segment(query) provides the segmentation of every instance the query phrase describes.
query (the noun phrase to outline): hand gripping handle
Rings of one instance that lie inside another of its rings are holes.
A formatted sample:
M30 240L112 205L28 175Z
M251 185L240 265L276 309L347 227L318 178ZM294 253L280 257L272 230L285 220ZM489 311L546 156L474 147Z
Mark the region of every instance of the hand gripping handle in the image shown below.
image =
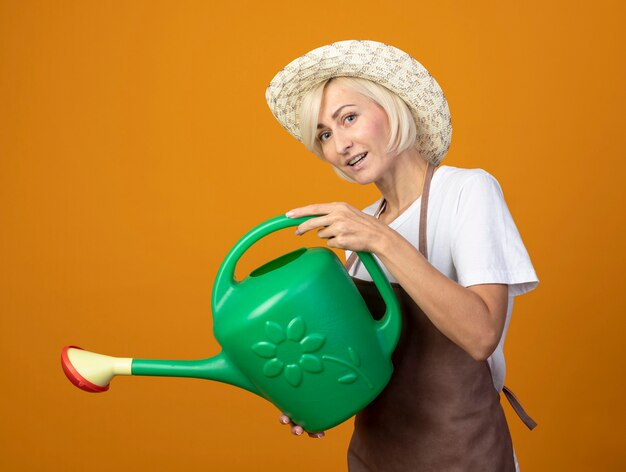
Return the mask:
M309 216L298 218L291 218L281 215L264 222L253 228L242 237L229 252L221 265L215 280L212 297L213 312L215 313L229 291L233 289L238 283L234 277L235 269L239 260L251 246L264 237L274 232L288 227L297 226L311 218L319 215ZM382 319L377 322L377 329L385 352L391 354L395 348L400 335L401 323L401 315L398 301L390 284L379 265L370 253L364 252L356 252L370 274L375 285L380 292L386 305L386 312Z

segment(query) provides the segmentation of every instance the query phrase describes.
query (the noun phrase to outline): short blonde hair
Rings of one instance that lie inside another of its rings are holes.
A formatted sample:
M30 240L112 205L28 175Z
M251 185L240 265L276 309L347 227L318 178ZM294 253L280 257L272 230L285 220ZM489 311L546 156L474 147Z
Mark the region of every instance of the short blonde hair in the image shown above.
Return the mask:
M317 138L317 125L324 89L332 81L336 81L347 88L368 98L383 108L389 120L390 135L387 152L398 154L416 145L417 135L417 130L414 118L406 103L397 95L385 87L369 80L355 77L335 77L319 83L303 97L300 110L300 127L303 145L319 157L324 158L321 144ZM343 179L354 182L351 178L347 177L341 170L334 168L336 173Z

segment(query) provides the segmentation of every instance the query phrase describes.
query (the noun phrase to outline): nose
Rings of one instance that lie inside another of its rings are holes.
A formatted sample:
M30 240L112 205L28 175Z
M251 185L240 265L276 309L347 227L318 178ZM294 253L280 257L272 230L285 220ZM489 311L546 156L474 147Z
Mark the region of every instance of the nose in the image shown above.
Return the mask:
M341 155L345 154L349 151L353 144L349 134L343 131L336 131L334 135L334 141L337 153Z

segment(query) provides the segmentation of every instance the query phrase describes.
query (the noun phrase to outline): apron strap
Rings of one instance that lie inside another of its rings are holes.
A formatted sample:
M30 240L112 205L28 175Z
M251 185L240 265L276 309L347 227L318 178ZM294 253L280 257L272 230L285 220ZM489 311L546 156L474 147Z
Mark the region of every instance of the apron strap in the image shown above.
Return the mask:
M534 429L538 425L526 412L517 398L514 394L508 387L504 386L502 391L512 407L519 417L530 430Z
M424 179L420 207L419 243L419 250L427 261L428 260L427 239L426 222L427 224L427 213L429 197L430 185L436 167L429 162Z
M426 171L424 176L423 187L421 197L420 217L419 238L419 250L427 260L427 241L426 228L427 216L428 200L431 180L434 173L435 167L432 163L428 162ZM347 271L350 272L350 270L354 264L360 262L356 252L353 252L347 260L345 266ZM386 200L382 198L374 215L377 220L386 208L387 204Z

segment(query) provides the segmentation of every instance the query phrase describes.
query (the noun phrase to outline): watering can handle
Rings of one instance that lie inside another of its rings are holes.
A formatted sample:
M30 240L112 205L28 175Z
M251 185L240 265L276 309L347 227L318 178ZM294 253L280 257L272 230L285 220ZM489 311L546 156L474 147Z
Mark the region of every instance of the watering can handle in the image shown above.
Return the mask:
M309 219L319 215L308 216L299 218L291 218L281 215L264 222L248 231L229 252L221 265L216 278L212 296L213 313L217 311L220 305L227 297L227 293L233 289L238 282L234 278L235 269L239 260L250 247L265 236L282 229L299 225ZM389 354L393 352L399 338L401 327L401 315L398 301L390 284L379 265L369 252L356 252L371 276L374 283L381 294L386 306L386 313L377 323L377 328L384 351Z

